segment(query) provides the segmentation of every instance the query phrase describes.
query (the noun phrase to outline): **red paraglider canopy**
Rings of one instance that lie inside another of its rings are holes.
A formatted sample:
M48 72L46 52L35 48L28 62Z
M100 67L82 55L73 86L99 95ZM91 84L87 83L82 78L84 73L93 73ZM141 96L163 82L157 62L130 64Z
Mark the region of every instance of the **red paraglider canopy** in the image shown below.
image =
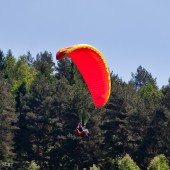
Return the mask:
M89 45L83 44L80 44L76 45L60 49L57 53L56 55L56 59L59 60L67 56L72 59L72 60L79 70L83 77L88 87L93 99L95 106L98 107L104 106L108 100L110 93L111 86L110 75L106 62L102 54L94 47Z

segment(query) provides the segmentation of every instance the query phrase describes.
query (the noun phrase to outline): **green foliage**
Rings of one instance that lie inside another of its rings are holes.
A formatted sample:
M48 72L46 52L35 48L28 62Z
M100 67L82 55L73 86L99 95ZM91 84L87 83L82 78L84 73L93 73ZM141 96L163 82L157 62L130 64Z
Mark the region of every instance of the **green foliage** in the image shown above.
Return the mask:
M124 82L116 75L111 74L112 85L110 98L106 106L101 108L95 108L87 86L78 70L68 57L57 62L57 70L54 64L52 54L47 52L38 53L35 60L29 52L16 60L10 49L5 57L2 51L0 51L0 117L0 160L14 159L16 163L16 169L28 169L28 165L32 169L55 169L59 170L78 169L101 169L105 170L126 169L139 169L129 155L133 158L142 169L146 169L149 160L156 155L162 152L167 156L167 160L170 160L170 139L169 135L170 127L170 107L169 103L170 97L170 90L169 85L164 86L160 91L156 85L156 81L147 70L139 66L136 73L132 73L132 80L128 83ZM76 136L74 131L79 121L84 122L89 130L91 135L86 138L80 138ZM119 158L126 153L130 154L119 160ZM18 121L16 124L16 116L17 111ZM14 124L18 127L14 131ZM15 131L15 138L12 137ZM38 168L35 162L40 166Z
M118 161L119 167L118 169L121 170L140 170L140 169L128 154L126 154L123 158Z
M137 69L137 72L136 73L132 73L132 79L130 80L130 84L131 84L137 89L139 89L143 86L149 83L157 85L156 84L156 78L153 78L151 74L152 73L149 73L146 69L141 66L140 65Z
M71 84L73 77L73 64L72 64L70 59L69 58L65 58L63 59L58 61L57 63L57 67L56 69L57 71L56 75L57 79L59 79L63 77L65 77Z
M17 59L13 58L15 57L10 54L5 61L5 65L4 63L5 67L5 76L12 85L15 78L15 74L16 60Z
M26 103L22 111L25 116L26 117L23 117L27 123L25 129L27 133L27 137L31 140L29 140L29 144L31 148L26 151L29 155L30 154L30 150L32 150L32 156L35 157L36 162L37 160L43 164L47 164L45 162L47 154L49 148L52 144L54 139L51 139L52 135L52 133L56 131L57 132L59 124L58 122L56 113L58 112L57 106L54 105L52 109L51 104L54 103L54 98L51 97L56 94L55 93L55 83L54 83L50 81L45 77L41 77L41 76L35 79L30 88L30 93L25 96ZM28 143L27 140L26 143Z
M13 56L9 56L5 62L5 75L8 79L11 85L12 85L11 90L14 93L16 93L19 87L23 83L25 83L27 91L29 88L32 82L37 74L38 71L33 67L28 65L23 59L21 55L20 59L17 62Z
M161 98L162 97L162 93L161 92L156 85L151 83L148 83L144 85L138 92L138 93L142 98L150 100L156 98Z
M55 69L55 65L53 61L52 54L47 52L46 50L45 52L37 54L36 59L33 63L34 66L40 73L46 75L44 76L49 76L54 73L53 72Z
M104 151L103 154L108 157L117 157L123 154L128 151L136 152L134 151L138 149L139 144L142 140L142 128L140 128L145 121L144 117L141 111L139 110L143 108L143 104L140 99L135 90L129 85L128 85L121 80L116 76L112 76L112 88L111 95L109 101L106 106L106 110L102 117L103 117L102 122L102 130L104 130L104 145L101 147L105 148L106 152ZM135 145L134 144L134 143L139 143ZM140 124L141 126L138 125Z
M139 89L138 92L138 93L143 100L145 105L145 107L151 115L152 114L153 114L154 111L160 107L161 101L163 97L163 94L162 93L155 84L149 83L147 84L146 84Z
M148 170L170 170L170 166L169 168L168 163L166 157L162 154L163 155L159 155L155 157L154 158L150 163L149 168L148 166Z
M39 167L35 162L36 161L31 161L31 162L27 170L39 170L40 169L40 165Z
M26 63L20 59L20 60L17 61L15 69L15 77L12 84L12 92L16 93L19 87L19 85L20 87L22 83L25 83L26 90L28 91L32 82L35 78L35 77L37 74L37 70L35 70L35 68L31 66L27 65L27 63Z
M34 62L34 59L31 54L29 50L27 53L27 55L24 55L20 56L20 60L30 66L32 66Z

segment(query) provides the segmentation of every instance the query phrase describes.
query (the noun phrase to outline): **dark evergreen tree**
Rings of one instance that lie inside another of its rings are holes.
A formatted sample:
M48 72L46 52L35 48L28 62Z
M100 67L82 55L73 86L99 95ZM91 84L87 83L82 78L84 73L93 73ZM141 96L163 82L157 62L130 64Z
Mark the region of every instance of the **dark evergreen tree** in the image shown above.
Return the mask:
M23 82L18 89L18 90L16 93L15 102L16 100L16 111L18 114L18 118L17 127L18 127L15 131L15 138L14 136L15 146L14 144L15 148L16 156L15 155L16 165L17 163L16 167L22 169L22 168L24 169L25 162L27 161L31 161L32 159L29 158L29 154L30 156L33 152L31 148L31 146L29 138L29 131L27 127L27 124L26 115L24 111L25 103L25 98L24 98L27 93L26 88L26 86L24 82Z
M162 103L170 112L170 85L166 85L168 86L163 86L162 88L163 98Z
M0 50L0 71L4 70L5 66L5 57L3 51Z
M9 83L12 84L14 79L15 79L15 73L16 69L15 71L16 60L12 54L11 50L9 50L6 56L6 59L4 65L5 66L4 73L5 78L9 81L7 82L11 82Z
M70 83L72 82L74 73L73 70L74 65L69 58L67 58L67 57L63 59L58 61L57 63L57 67L56 69L57 73L56 74L57 79L59 79L63 77L65 77Z
M106 110L102 117L103 119L101 127L104 138L102 145L101 143L101 148L104 158L114 159L117 160L119 156L125 155L127 153L131 155L136 162L138 159L137 151L140 146L145 135L144 131L147 129L146 122L147 124L146 109L144 103L140 96L139 97L135 90L132 86L127 84L120 79L116 76L112 75L112 86L111 95L109 101L106 106Z
M42 52L38 54L37 53L36 59L33 63L34 66L40 73L45 75L48 76L52 74L53 74L53 73L55 69L55 63L53 62L53 58L51 53L48 53L46 50L43 54Z
M17 117L15 113L14 103L14 99L10 91L9 85L2 77L2 75L0 75L0 160L3 161L7 161L13 158L14 153L13 152L13 138L15 126L15 124Z
M26 95L25 100L25 106L24 111L26 122L26 129L28 130L28 134L30 146L29 150L27 150L27 154L29 154L29 160L35 160L40 167L42 168L48 165L45 163L47 160L46 154L54 139L53 139L51 134L54 127L55 120L56 120L54 116L56 112L55 109L56 107L52 105L52 102L54 102L52 97L55 93L55 87L51 81L43 76L39 76L35 80L31 86L30 93ZM32 150L32 153L28 152Z
M164 153L168 158L170 155L169 156L170 150L169 151L170 146L170 137L169 139L170 124L169 113L164 110L165 109L161 109L156 111L150 124L146 130L145 135L139 148L138 147L138 152L137 154L139 155L138 159L138 166L139 164L142 168L142 169L146 167L152 158L159 154Z
M10 48L7 52L6 58L8 59L9 57L13 56L11 49Z
M162 146L160 145L163 145L158 142L159 140L160 142L162 137L160 131L163 130L168 121L166 118L164 109L163 108L161 102L163 98L163 94L162 93L154 83L148 82L148 83L142 86L137 92L137 93L143 102L144 104L143 109L141 109L142 113L144 116L144 121L140 122L145 126L142 126L141 137L142 135L142 141L139 146L136 153L137 157L138 164L143 168L145 168L152 157L153 156L160 151L161 151ZM163 123L160 124L155 122L159 121ZM164 121L166 122L164 125Z
M128 150L128 139L130 134L128 126L128 119L130 111L128 111L128 107L132 107L129 102L133 103L131 99L132 99L132 96L129 100L129 95L130 95L129 91L130 89L126 83L122 82L118 77L113 75L112 78L112 89L110 98L108 103L106 106L106 111L104 115L103 113L103 120L101 128L105 131L104 134L104 138L103 145L101 145L101 148L105 151L102 153L107 152L103 155L105 155L105 157L115 158L123 154L125 154ZM134 98L134 93L133 96Z
M136 89L138 89L147 84L148 83L156 84L156 78L153 78L151 74L152 73L149 73L146 69L141 66L140 65L137 69L137 72L136 73L132 73L132 78L129 83L133 85Z

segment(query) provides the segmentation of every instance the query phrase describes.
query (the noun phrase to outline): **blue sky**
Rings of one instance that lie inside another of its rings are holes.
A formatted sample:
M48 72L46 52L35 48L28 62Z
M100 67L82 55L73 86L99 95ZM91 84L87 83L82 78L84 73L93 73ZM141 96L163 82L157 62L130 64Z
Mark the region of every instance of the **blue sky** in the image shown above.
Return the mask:
M170 0L106 0L108 1L100 0L47 0L1 0L0 20L1 24L0 29L0 48L5 54L10 48L16 58L23 54L27 54L28 49L34 57L38 53L46 50L52 53L55 61L55 54L60 48L79 43L84 43L92 45L99 49L103 54L111 70L126 82L130 80L132 71L134 74L138 66L141 65L155 77L156 77L158 86L167 85L170 74Z

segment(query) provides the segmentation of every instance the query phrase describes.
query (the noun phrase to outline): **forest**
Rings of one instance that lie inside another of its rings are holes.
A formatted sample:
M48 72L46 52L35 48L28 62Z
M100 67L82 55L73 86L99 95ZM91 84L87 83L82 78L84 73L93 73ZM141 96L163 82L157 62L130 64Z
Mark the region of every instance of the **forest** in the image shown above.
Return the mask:
M111 92L109 100L105 106L100 108L95 108L89 91L84 81L76 67L67 57L62 60L56 61L50 52L44 51L33 57L29 51L25 54L17 58L13 55L10 49L6 54L0 49L0 169L29 170L170 170L170 79L167 78L167 84L159 88L155 77L143 67L140 64L135 73L131 73L131 78L128 83L124 81L116 74L114 74L114 70L110 70L111 82ZM85 120L90 133L88 137L81 138L75 135L75 129L81 118L82 114L82 108L85 112Z

